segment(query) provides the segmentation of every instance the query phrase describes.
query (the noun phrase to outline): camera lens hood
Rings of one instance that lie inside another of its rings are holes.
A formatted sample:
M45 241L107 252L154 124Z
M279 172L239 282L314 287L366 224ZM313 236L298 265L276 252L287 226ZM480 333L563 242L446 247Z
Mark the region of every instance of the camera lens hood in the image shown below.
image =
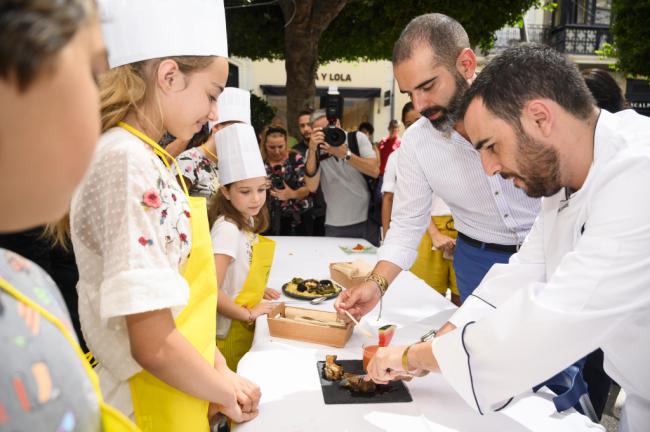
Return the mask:
M342 145L346 140L347 135L346 131L333 125L328 125L323 131L325 135L325 140L330 146L337 147Z

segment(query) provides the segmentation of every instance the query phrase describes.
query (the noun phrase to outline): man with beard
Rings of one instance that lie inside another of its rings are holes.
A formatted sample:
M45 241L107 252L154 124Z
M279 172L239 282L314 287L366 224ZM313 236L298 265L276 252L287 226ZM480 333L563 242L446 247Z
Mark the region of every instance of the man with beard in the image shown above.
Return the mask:
M325 223L326 205L322 190L320 187L315 192L310 194L314 204L311 208L302 215L305 236L325 236ZM314 111L310 109L306 109L299 112L298 117L298 126L301 137L301 141L296 144L293 149L301 154L305 158L312 131L311 120L311 115Z
M539 212L539 200L530 198L501 177L489 177L483 172L479 155L468 140L460 114L462 97L470 82L475 78L476 56L469 47L469 39L463 27L456 20L441 14L426 14L416 18L409 23L395 44L393 54L394 74L401 92L409 95L415 108L424 115L408 129L402 138L390 229L378 255L379 261L367 281L339 296L336 305L338 312L348 311L359 318L374 308L391 282L403 269L408 270L416 259L419 243L430 220L433 193L450 207L459 239L441 238L433 246L452 256L461 300L469 296L493 264L506 262L524 240Z
M312 131L310 118L313 110L309 109L306 109L299 112L297 119L298 123L299 132L301 136L301 140L297 144L293 146L293 150L299 152L304 159L307 150L309 141Z
M503 174L532 196L544 196L541 213L520 251L507 264L493 266L471 298L457 312L432 341L405 347L380 349L368 367L369 376L381 382L409 372L419 374L419 370L440 371L459 394L480 412L497 409L509 398L527 390L599 347L604 351L605 370L627 393L619 431L647 431L650 415L650 295L650 197L645 189L650 182L650 119L628 110L614 114L598 109L576 66L550 47L531 45L508 49L488 64L466 94L465 127L488 175Z

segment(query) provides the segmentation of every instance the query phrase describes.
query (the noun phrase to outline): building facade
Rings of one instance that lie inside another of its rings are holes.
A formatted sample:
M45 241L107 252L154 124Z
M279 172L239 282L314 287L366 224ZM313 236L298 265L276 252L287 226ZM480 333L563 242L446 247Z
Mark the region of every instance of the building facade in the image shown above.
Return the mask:
M392 65L390 61L372 61L370 62L331 62L320 66L315 77L317 92L312 105L316 109L321 106L321 96L327 93L329 86L337 86L344 102L342 125L345 130L355 130L361 122L370 122L375 128L375 142L387 133L388 124L392 118L400 119L402 106L409 100L407 96L400 93L393 78ZM284 61L253 60L235 57L230 59L231 71L236 71L237 77L231 76L230 82L240 88L247 89L264 98L269 104L277 109L278 117L286 124L297 119L286 119L286 74Z

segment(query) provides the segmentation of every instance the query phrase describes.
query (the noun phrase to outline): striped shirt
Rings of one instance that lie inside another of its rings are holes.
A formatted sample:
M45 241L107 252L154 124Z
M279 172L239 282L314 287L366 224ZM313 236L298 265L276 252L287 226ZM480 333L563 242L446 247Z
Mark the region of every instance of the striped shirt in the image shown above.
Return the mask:
M531 228L540 209L540 200L527 197L522 190L516 188L511 181L503 179L500 175L487 176L483 169L479 154L470 143L454 130L448 136L434 128L426 118L421 118L407 130L402 139L397 170L397 181L392 212L390 229L384 242L378 253L379 260L389 261L405 269L410 268L417 255L417 249L422 235L430 221L432 194L439 196L450 208L456 229L466 235L481 242L508 245L521 244Z

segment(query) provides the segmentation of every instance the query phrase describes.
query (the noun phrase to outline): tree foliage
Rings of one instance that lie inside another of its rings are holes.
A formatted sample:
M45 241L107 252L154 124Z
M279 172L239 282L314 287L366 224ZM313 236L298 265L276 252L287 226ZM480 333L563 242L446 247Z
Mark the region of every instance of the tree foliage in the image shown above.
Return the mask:
M251 94L251 123L257 135L261 133L264 127L269 124L276 114L277 110L266 102L266 101L255 94Z
M439 12L453 17L463 24L469 35L472 45L486 49L491 45L495 31L507 24L514 25L532 5L537 5L544 0L494 0L490 1L460 0L227 0L226 5L229 46L232 54L253 59L285 59L288 127L292 135L297 136L297 128L294 120L299 110L308 107L315 94L315 76L319 63L337 60L369 60L390 59L393 45L402 30L411 19L424 13Z
M631 75L638 75L650 77L650 1L628 0L614 0L612 6L614 21L611 29L614 39L615 48L612 52L618 57L617 69Z
M404 27L414 17L425 13L438 12L454 17L464 26L470 37L472 45L487 48L492 44L494 32L506 25L514 25L531 6L537 4L538 0L507 0L491 1L457 0L359 0L350 1L324 32L319 42L319 62L339 60L369 60L390 59L393 45ZM277 4L256 7L247 7L227 10L229 45L232 54L253 59L284 59L284 16ZM268 3L268 1L240 0L227 0L226 7L242 4ZM324 0L294 0L317 3Z

